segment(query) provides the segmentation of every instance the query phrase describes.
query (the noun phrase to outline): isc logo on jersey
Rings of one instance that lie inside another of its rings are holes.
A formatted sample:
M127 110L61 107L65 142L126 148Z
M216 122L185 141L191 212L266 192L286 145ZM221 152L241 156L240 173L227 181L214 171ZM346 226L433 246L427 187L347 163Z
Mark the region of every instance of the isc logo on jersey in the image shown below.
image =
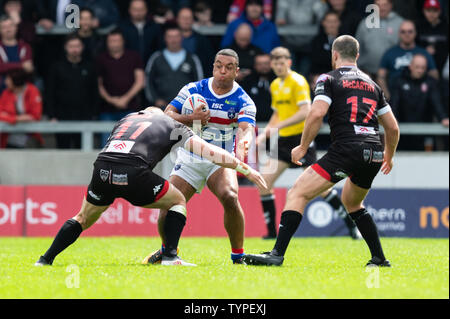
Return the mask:
M183 104L181 112L181 114L186 115L192 114L197 107L202 106L204 106L203 107L202 111L207 112L209 108L207 101L204 98L204 97L199 94L194 93L187 98Z

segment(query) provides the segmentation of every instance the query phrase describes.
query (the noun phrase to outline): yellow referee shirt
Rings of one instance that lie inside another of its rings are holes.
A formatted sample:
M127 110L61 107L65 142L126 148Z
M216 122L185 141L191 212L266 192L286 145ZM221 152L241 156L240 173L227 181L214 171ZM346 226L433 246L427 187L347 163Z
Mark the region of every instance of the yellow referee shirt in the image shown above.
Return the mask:
M311 101L309 84L303 76L291 70L290 73L283 82L279 77L272 82L270 87L272 99L272 107L278 114L280 121L283 121L291 117L299 111L302 104L310 103ZM278 136L287 137L301 134L304 129L305 122L303 122L281 129Z

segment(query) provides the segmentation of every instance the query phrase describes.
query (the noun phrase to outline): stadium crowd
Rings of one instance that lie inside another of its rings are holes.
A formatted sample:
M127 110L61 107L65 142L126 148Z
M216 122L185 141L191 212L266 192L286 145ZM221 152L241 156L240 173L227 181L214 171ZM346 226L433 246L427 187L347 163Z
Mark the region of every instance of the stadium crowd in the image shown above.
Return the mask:
M129 113L149 105L165 107L185 84L211 76L214 55L220 48L232 48L239 54L241 70L238 81L254 100L258 108L257 122L266 122L271 118L270 83L275 77L271 70L269 51L282 44L291 51L294 62L293 69L307 77L312 90L319 75L331 71L331 44L339 35L348 34L355 36L361 44L360 68L369 74L380 84L391 104L399 121L411 123L439 122L448 128L449 93L448 0L227 0L223 1L201 0L0 0L0 122L15 123L45 120L54 121L87 121L92 120L115 121ZM400 150L434 150L448 149L448 138L440 140L432 137L402 138ZM0 147L19 148L44 146L42 135L0 134ZM80 7L79 27L61 35L51 31L57 27L65 27L71 13L65 10L70 3ZM80 148L80 134L57 134L56 139L57 148ZM308 35L279 35L279 28L283 26L293 26L299 30L313 26L315 31ZM224 35L202 35L198 29L227 24ZM380 20L373 19L373 3L377 6Z

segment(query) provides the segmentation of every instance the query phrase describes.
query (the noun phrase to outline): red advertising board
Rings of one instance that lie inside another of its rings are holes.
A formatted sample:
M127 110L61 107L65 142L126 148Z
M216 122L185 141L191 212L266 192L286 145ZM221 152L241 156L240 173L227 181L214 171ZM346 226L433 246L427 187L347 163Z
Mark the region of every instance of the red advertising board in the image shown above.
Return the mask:
M24 232L23 225L24 227L24 215L26 210L25 203L25 199L24 194L25 190L23 186L0 186L0 236L22 236Z
M65 221L78 213L86 190L86 186L40 186L12 187L0 187L0 236L54 236ZM92 227L83 233L83 236L158 236L157 223L159 211L136 207L121 199L117 199ZM227 236L223 223L223 207L214 195L206 188L201 195L195 195L188 204L188 215L186 227L183 232L183 236L213 236L222 237ZM266 231L258 191L254 188L241 188L239 192L239 199L245 214L246 221L246 236L257 237L264 235ZM279 217L284 204L287 190L281 189L276 191L278 212Z

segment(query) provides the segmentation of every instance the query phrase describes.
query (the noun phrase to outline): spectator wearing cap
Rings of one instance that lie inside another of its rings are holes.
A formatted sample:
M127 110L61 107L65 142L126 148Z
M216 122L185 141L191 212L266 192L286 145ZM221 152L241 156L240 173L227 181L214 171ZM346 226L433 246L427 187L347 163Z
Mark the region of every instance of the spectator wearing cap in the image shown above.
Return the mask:
M448 23L441 19L441 6L438 0L426 0L423 7L424 19L421 19L417 24L417 29L418 33L417 38L417 44L426 49L429 54L434 58L438 70L441 71L447 59L449 49L448 40Z
M385 53L382 59L380 68L378 72L378 82L388 99L390 98L390 91L391 91L395 81L401 74L404 68L408 67L410 64L414 55L421 54L427 58L428 74L438 80L439 78L439 74L432 56L424 49L417 46L415 41L416 33L416 29L414 23L411 21L404 21L401 26L399 32L400 41L398 45L394 46Z
M34 70L34 67L32 59L32 50L29 44L20 39L17 39L17 26L13 19L7 16L5 16L0 18L0 93L5 87L3 78L7 72L13 69L22 68L27 72L31 74Z
M375 0L375 4L379 7L380 22L379 28L368 25L366 19L361 20L356 33L356 37L360 44L360 57L358 61L358 64L360 68L375 78L380 66L381 59L386 51L398 43L400 26L404 20L397 13L393 11L393 0Z
M42 110L42 99L39 90L32 84L27 82L27 73L22 69L13 69L7 72L5 82L7 87L0 96L0 122L5 122L10 124L25 123L41 120ZM13 134L0 134L0 148L8 147L11 148L23 148L33 146L41 146L43 141L39 134L27 134L15 133Z
M354 36L356 33L359 24L362 19L362 17L360 13L354 10L352 10L349 4L349 1L345 0L327 0L330 10L335 11L339 16L341 22L340 29L340 34L345 34Z
M146 2L143 0L131 0L128 8L129 18L124 20L120 24L120 28L124 35L127 49L139 52L143 61L147 61L152 54L161 48L162 44L161 30L160 26L149 19L148 12L148 8Z
M203 73L207 76L212 75L212 69L214 57L215 53L212 45L210 40L206 37L193 30L194 20L194 16L193 11L189 8L186 7L179 10L177 17L177 22L182 34L183 40L182 44L184 49L193 54L197 56L200 60L202 65Z
M164 109L170 101L174 99L182 87L188 83L198 81L203 78L203 72L201 63L197 56L184 49L182 45L182 33L178 26L174 25L168 25L165 31L164 38L167 47L164 50L155 52L150 58L145 69L146 77L147 78L145 92L147 100L153 105Z
M401 76L398 78L392 91L392 97L390 103L399 122L410 123L431 123L436 117L444 127L449 127L449 122L448 115L444 110L441 100L439 91L439 87L436 80L427 74L427 58L421 54L417 54L413 58L409 66L403 70ZM400 147L403 149L424 151L425 147L425 141L424 137L406 136L400 140Z
M260 48L266 53L268 53L274 48L280 45L280 39L275 24L263 16L263 4L262 0L247 0L244 12L241 17L233 21L227 28L221 43L221 47L224 48L229 47L233 42L235 30L243 23L247 23L253 28L253 35L251 43Z
M97 78L94 66L90 60L83 57L83 49L84 47L82 39L75 33L66 37L64 46L65 54L64 58L54 63L51 68L47 81L47 86L45 92L45 100L46 108L45 112L52 121L86 121L93 120L98 114L98 101L99 103ZM58 148L69 149L73 148L78 150L81 146L81 139L80 134L57 134L56 137Z
M248 76L253 72L254 62L256 55L264 53L260 48L252 44L251 45L252 32L252 28L247 24L243 22L238 28L235 33L234 41L230 48L234 50L238 54L239 58L239 67L240 69L236 81L240 83Z

